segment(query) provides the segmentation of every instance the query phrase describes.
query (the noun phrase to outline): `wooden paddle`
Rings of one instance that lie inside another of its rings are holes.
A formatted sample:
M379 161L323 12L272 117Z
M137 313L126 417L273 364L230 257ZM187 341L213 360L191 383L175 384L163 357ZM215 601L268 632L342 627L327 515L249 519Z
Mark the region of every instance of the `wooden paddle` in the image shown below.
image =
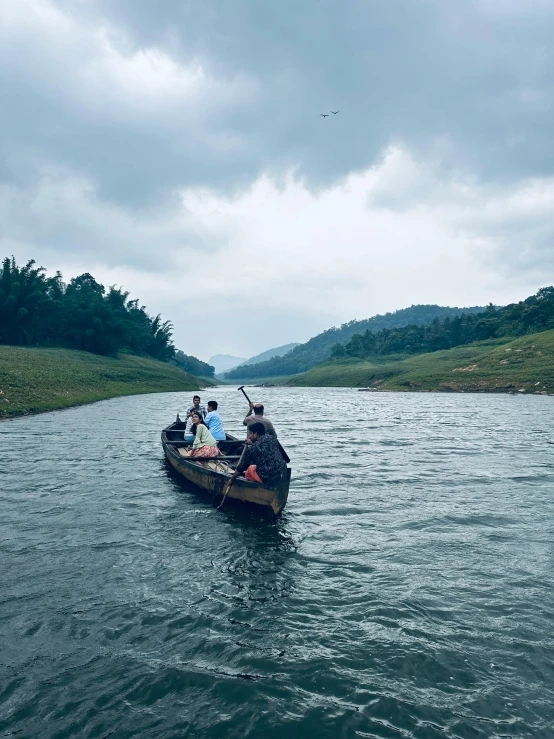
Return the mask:
M290 463L290 458L278 440L276 439L282 457L286 464ZM238 388L238 391L241 391L250 405L252 405L251 401L244 389L244 385Z
M232 487L233 480L234 481L232 477L226 484L223 490L223 497L221 502L218 507L218 510L222 508L223 505L231 487ZM242 452L238 462L236 466L236 470L240 466L244 457L248 445L245 443Z

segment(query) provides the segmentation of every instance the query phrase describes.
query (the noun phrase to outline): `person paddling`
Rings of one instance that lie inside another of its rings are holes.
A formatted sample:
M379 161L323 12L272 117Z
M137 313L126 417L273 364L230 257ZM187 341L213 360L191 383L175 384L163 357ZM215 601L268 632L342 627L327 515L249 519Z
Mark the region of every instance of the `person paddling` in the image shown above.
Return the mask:
M243 425L247 426L247 431L253 424L260 423L264 425L267 434L277 437L275 429L272 423L268 418L264 416L264 405L260 403L253 404L251 401L249 404L250 409L243 421Z
M246 451L240 463L232 474L230 481L230 485L238 475L244 472L247 480L266 485L274 485L279 481L286 469L286 465L281 454L276 437L266 433L266 429L263 423L257 422L248 427L247 446Z

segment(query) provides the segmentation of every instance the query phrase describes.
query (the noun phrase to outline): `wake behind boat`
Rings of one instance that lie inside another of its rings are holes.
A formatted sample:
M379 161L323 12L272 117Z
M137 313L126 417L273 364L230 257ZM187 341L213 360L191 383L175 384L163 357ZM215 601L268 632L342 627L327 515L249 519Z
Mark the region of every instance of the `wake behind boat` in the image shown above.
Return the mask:
M184 440L185 423L179 420L162 430L161 439L166 457L176 471L192 484L219 497L224 496L224 489L237 465L245 443L227 433L225 441L218 442L222 456L210 458L185 456L185 452L191 449L191 443ZM283 510L287 502L291 473L288 467L281 478L274 486L267 486L252 482L241 476L236 477L226 493L227 497L247 503L268 507L277 515Z

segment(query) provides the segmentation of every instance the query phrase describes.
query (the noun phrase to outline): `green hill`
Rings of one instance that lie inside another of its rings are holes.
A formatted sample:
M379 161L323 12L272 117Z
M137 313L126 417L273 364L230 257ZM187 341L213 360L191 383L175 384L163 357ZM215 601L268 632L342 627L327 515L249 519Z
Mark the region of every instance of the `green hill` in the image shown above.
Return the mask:
M268 350L246 360L243 364L247 364L252 365L272 359L275 357L280 357L286 354L299 345L299 342L294 342Z
M398 354L422 354L495 338L514 337L554 329L554 287L543 287L535 294L519 302L498 308L490 304L483 312L476 314L465 313L455 318L436 319L431 323L424 325L410 325L394 329L383 329L377 332L367 332L355 334L346 345L334 345L330 358L339 359L350 357L362 359Z
M0 418L63 408L118 396L145 393L197 390L201 381L173 365L153 359L123 354L116 358L101 356L82 351L62 349L30 348L0 345Z
M499 392L520 392L550 394L554 393L554 330L514 338L505 337L477 342L447 350L408 356L382 356L369 359L357 359L353 358L329 361L290 381L289 384L297 386L373 386L381 390L412 391Z
M333 346L338 343L343 344L347 342L356 334L367 332L376 332L386 329L398 329L409 325L418 326L428 324L437 319L454 318L464 314L480 313L486 309L480 307L464 308L443 307L436 305L416 305L408 308L362 320L355 320L344 324L339 328L333 327L312 338L308 342L299 345L284 355L254 364L244 364L229 371L225 375L226 379L248 379L292 375L306 371L329 358Z

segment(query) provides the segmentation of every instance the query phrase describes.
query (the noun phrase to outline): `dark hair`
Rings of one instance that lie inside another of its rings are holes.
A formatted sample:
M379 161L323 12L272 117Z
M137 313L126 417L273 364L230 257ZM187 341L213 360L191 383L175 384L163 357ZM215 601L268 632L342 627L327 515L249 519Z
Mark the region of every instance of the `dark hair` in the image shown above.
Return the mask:
M259 422L255 422L257 423L250 424L248 427L248 431L252 433L255 433L261 436L265 435L266 431L264 424L263 424Z
M254 407L254 411L255 415L263 415L264 411L264 405L262 404L256 404Z
M197 399L200 401L200 399L201 399L199 395L194 395L193 397L193 401Z
M200 425L206 425L202 416L200 412L193 411L191 414L191 420L193 416L195 416L199 418L199 424L192 423L191 433L195 436L196 436L197 430L197 426Z
M216 409L217 411L218 405L217 401L209 401L208 404L208 406L211 406L215 411Z

